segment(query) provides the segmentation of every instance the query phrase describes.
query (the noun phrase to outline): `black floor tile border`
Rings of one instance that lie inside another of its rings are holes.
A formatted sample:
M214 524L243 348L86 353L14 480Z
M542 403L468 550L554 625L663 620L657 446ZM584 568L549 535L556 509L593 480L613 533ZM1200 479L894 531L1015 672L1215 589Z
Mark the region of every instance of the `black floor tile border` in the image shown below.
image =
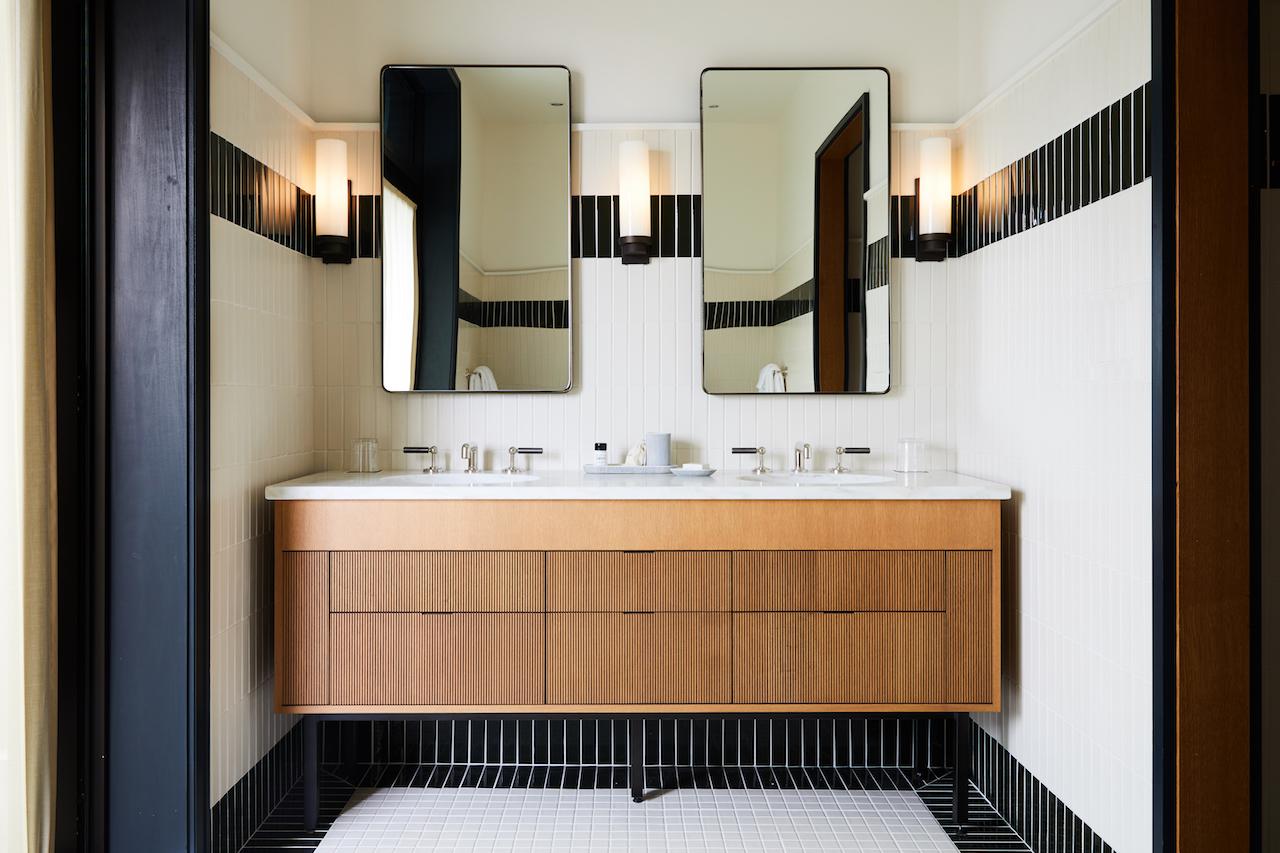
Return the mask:
M1112 853L1113 848L1045 785L1016 760L1002 744L975 722L971 722L971 779L1004 820L1024 839L1035 853Z
M646 719L643 738L646 766L767 767L914 767L919 749L924 766L945 767L953 733L953 723L943 718L843 715L781 717L751 716ZM359 765L438 764L483 765L629 766L627 719L568 716L552 718L324 721L320 725L320 757L323 764L345 762Z
M1027 846L972 784L969 790L969 822L962 832L951 821L951 772L932 771L918 779L902 769L814 768L697 768L661 766L647 768L645 783L649 790L691 789L750 790L914 790L962 853L1027 853ZM366 768L358 779L346 779L333 767L321 773L320 822L314 833L303 830L301 786L291 791L247 843L243 850L315 849L358 787L473 787L539 789L616 789L622 797L628 786L625 769L614 767L485 767L442 765L408 767L392 765Z
M951 789L946 761L953 733L947 720L921 718L866 718L835 715L819 717L686 718L646 720L644 741L647 788L916 790L962 851L1032 851L1042 853L1112 853L1113 848L976 722L971 722L971 822L962 835L949 823ZM311 835L301 831L300 728L294 729L212 808L212 849L216 853L317 845L356 787L627 788L626 720L580 717L547 719L455 719L428 721L325 721L321 727L321 829ZM918 781L912 774L917 748L925 750L926 777Z
M284 737L212 806L210 817L210 853L234 853L242 848L268 818L273 815L282 801L294 788L300 778L302 765L302 740L300 727L294 726Z

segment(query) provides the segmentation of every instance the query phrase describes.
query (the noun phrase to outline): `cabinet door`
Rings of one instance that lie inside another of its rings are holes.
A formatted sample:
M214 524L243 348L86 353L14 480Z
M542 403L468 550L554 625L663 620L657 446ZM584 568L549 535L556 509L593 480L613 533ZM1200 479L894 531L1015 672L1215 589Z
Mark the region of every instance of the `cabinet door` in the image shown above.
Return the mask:
M857 613L774 612L734 614L734 702L742 703L889 704L925 704L946 702L946 615L942 613L863 612Z
M322 551L285 551L280 554L276 580L276 692L278 705L323 705L329 701L329 553Z
M540 704L544 702L544 618L541 614L435 613L336 613L331 617L332 703L336 705L463 705Z
M731 615L727 613L553 613L547 615L547 697L550 704L728 703L731 699Z
M730 604L731 554L726 552L685 551L621 552L577 551L549 553L547 557L547 609L552 612L697 611L728 611Z
M543 552L505 551L458 552L454 551L334 551L332 555L332 609L336 612L538 612L543 609L545 556Z

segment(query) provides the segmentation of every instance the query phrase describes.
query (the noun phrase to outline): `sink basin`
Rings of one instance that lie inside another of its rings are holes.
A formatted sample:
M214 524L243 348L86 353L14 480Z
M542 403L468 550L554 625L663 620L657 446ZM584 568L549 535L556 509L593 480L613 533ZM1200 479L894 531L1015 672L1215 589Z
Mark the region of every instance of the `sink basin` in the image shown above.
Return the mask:
M417 473L398 475L385 478L384 482L396 485L429 486L447 486L470 485L478 486L491 485L509 485L537 480L538 476L524 473L510 474L495 472L478 472L469 474L464 472L447 472L434 474Z
M881 475L853 473L834 474L828 473L813 472L800 474L794 473L775 473L742 475L740 479L748 481L774 485L817 486L849 486L877 484L890 482L892 478Z

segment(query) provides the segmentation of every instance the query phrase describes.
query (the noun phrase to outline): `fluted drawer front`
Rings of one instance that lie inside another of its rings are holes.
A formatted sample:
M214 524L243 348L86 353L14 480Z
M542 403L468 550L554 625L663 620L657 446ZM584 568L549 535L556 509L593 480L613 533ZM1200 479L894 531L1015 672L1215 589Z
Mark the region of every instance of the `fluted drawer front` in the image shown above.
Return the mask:
M334 612L541 612L543 608L545 556L543 552L511 551L467 552L439 551L334 551L332 555L332 604Z
M943 611L946 607L945 551L741 551L733 553L733 598L735 611Z
M552 552L547 555L547 609L552 612L691 611L728 611L730 604L731 557L730 552L682 551L627 552L583 551L579 552Z
M741 703L786 703L913 704L948 702L946 676L948 654L946 613L821 613L734 613L734 701Z
M535 704L544 702L544 617L540 614L494 614L342 613L331 616L332 704L389 704Z
M280 705L324 704L329 701L328 621L329 617L329 553L322 551L287 551L280 554L277 583L277 632L277 690Z
M731 613L660 613L638 614L608 613L553 613L547 615L547 701L553 704L683 703L725 703L731 701Z

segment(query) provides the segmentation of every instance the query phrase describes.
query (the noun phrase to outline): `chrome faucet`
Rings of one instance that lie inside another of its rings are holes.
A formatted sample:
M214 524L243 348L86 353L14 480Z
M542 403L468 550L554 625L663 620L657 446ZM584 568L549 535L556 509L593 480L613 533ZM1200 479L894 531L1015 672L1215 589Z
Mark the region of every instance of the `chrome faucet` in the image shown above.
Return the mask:
M461 454L462 458L465 463L465 473L478 473L477 463L479 447L468 443L464 443L461 448Z
M847 473L851 470L843 466L843 456L847 454L870 454L870 448L866 447L838 447L835 449L837 460L837 466L831 470L833 474L842 474Z
M811 458L811 447L809 443L797 444L794 453L794 463L792 471L793 474L800 474L807 473L807 464Z
M528 455L537 455L543 453L543 448L539 447L520 447L512 446L508 448L509 458L509 466L502 473L510 475L519 473L519 469L516 466L515 458L517 454Z
M440 469L437 466L436 462L437 446L408 446L403 448L404 454L421 453L430 454L431 460L429 466L423 469L423 473L432 474L440 473Z
M758 475L768 473L769 470L764 464L766 449L763 447L735 447L731 449L731 453L739 455L750 454L755 454L757 458L757 462L756 466L751 472Z

